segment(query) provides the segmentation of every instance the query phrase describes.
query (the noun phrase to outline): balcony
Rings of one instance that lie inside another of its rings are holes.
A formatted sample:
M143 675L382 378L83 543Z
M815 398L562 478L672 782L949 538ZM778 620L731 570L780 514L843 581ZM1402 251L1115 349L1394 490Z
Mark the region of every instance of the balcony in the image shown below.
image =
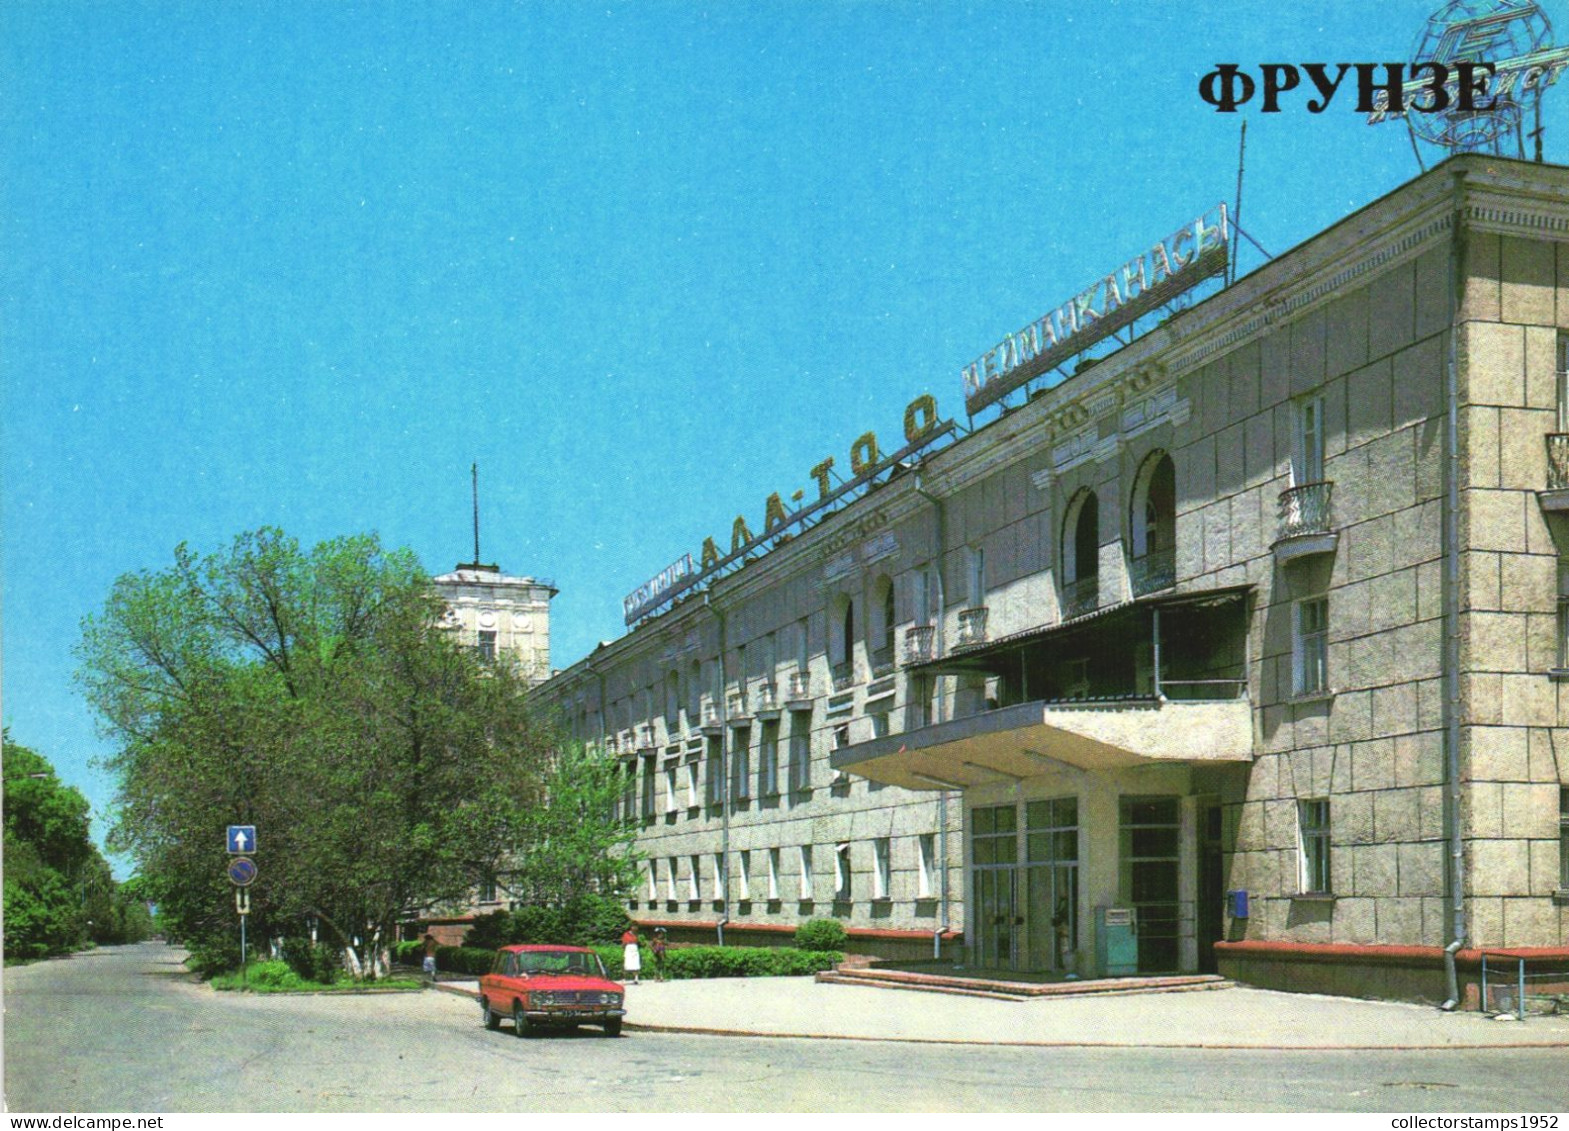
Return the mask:
M1288 488L1279 495L1277 537L1273 547L1276 559L1283 562L1315 554L1332 553L1338 542L1338 535L1332 528L1332 481L1321 481Z
M1547 479L1546 490L1539 493L1539 500L1544 511L1556 513L1569 512L1569 433L1550 433L1545 436L1547 459Z
M914 625L906 630L903 662L906 666L927 662L935 657L935 625Z
M974 647L985 643L987 639L987 630L989 609L985 605L959 611L958 617L958 627L956 648Z
M776 685L771 680L760 684L758 691L756 707L759 714L777 712L780 707Z
M813 695L809 671L801 670L790 674L789 678L786 705L791 711L811 710Z
M711 703L704 703L701 712L701 722L700 729L704 734L713 735L720 733L722 729L717 707Z
M894 668L894 645L891 639L886 645L872 650L870 657L871 675L874 680L892 672Z
M1064 584L1062 590L1062 619L1068 620L1094 612L1099 606L1099 575L1096 573Z
M650 723L638 724L636 732L638 746L642 749L654 749L655 741L654 726Z
M853 660L847 660L831 665L831 674L834 691L840 691L855 685L855 670Z
M1173 586L1176 580L1175 553L1174 546L1161 549L1153 549L1141 556L1134 558L1131 564L1131 586L1134 597L1156 592Z
M732 723L749 717L748 704L748 697L744 689L730 692L727 697L727 711L729 719Z

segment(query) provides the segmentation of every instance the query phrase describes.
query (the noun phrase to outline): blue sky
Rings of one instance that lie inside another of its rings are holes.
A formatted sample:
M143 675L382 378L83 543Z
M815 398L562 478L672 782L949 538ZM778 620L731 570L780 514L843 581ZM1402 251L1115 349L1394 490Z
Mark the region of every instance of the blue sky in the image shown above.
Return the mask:
M3 715L15 738L41 750L102 810L113 786L90 762L107 751L71 681L79 624L122 572L165 566L179 541L207 550L266 523L308 542L363 529L413 549L434 573L470 557L469 463L480 464L483 556L514 572L555 578L554 658L562 667L621 630L621 596L743 513L759 529L766 494L811 486L807 470L869 429L897 439L905 404L924 391L962 418L962 366L1235 190L1238 124L1197 98L1197 79L1219 62L1405 60L1436 0L1369 5L1260 3L663 3L78 3L11 0L0 8L0 374L3 384ZM1277 254L1418 172L1403 125L1366 126L1344 93L1325 114L1250 112L1243 227ZM1569 131L1549 135L1548 159L1565 162ZM1564 42L1569 15L1548 4Z

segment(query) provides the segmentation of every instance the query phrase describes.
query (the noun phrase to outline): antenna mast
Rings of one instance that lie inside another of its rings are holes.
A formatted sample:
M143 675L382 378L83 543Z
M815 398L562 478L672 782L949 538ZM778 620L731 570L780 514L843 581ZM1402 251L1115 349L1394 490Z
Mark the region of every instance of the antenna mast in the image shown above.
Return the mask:
M471 464L473 511L474 552L473 560L477 567L480 562L479 517L477 479L477 461Z

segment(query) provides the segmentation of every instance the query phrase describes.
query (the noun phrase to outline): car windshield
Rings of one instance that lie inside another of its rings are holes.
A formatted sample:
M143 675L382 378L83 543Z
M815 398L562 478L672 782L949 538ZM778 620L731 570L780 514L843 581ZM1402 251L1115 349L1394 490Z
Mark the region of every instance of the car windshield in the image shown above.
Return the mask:
M519 970L523 974L556 974L605 977L605 972L599 957L592 953L572 951L527 951L518 953Z

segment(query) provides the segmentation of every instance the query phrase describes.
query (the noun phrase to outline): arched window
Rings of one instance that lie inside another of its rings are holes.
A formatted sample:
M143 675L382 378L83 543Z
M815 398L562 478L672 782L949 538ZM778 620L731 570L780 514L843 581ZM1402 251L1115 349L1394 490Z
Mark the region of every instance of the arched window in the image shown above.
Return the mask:
M1081 615L1098 607L1099 516L1098 499L1093 491L1086 489L1078 494L1069 508L1064 524L1064 537L1062 558L1063 580L1063 614L1065 618Z
M1167 453L1157 452L1145 461L1136 480L1130 506L1132 565L1131 578L1134 595L1140 595L1168 587L1175 582L1175 478L1173 461Z
M894 587L891 579L885 576L879 578L874 588L876 615L869 633L867 642L874 678L893 670L896 615Z
M830 621L829 656L834 687L839 690L854 683L854 663L855 617L853 601L847 597L840 597L836 603Z

